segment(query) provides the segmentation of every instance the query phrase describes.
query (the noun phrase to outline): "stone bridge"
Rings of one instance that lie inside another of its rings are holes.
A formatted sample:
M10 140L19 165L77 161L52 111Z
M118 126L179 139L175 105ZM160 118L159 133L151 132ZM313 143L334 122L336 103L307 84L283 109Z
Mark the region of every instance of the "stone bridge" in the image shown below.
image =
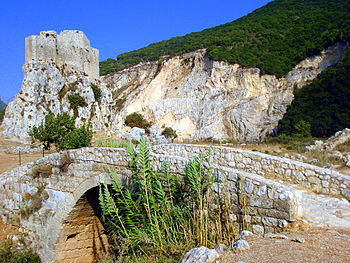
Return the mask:
M106 170L107 166L112 167L125 183L128 179L131 173L128 167L128 155L124 149L102 148L85 148L52 154L29 164L6 172L0 175L0 215L3 223L17 227L21 235L40 256L43 262L96 262L99 255L108 251L108 241L101 223L98 205L98 185L109 180ZM293 186L297 185L312 192L336 196L348 195L350 187L350 177L333 171L286 159L259 153L224 147L175 144L151 146L153 164L156 169L165 161L169 162L174 173L183 174L189 158L200 153L210 153L210 164L216 171L216 181L213 186L214 191L219 192L223 184L229 192L232 205L232 217L239 222L241 217L237 214L238 189L247 197L245 208L245 221L249 223L253 231L258 234L266 232L279 232L291 222L303 218L303 191Z

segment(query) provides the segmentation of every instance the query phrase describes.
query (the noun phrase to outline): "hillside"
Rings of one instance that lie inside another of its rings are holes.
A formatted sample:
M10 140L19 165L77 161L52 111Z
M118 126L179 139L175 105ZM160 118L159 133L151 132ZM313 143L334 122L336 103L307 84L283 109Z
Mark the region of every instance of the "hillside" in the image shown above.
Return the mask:
M155 61L164 56L171 57L177 54L196 50L202 48L207 48L207 53L211 59L233 63L239 63L240 65L260 68L262 73L274 74L279 77L283 76L304 58L318 53L323 49L342 39L349 39L350 33L350 0L276 0L242 18L229 23L194 33L153 44L138 50L118 55L116 60L110 59L100 62L100 74L104 75L144 61Z
M6 106L6 105L1 99L0 97L0 110L3 110Z
M327 137L342 129L350 127L350 79L349 75L350 69L350 51L348 51L345 58L335 66L327 69L320 74L314 82L295 92L295 99L288 108L286 113L283 118L279 123L278 129L280 134L291 135L297 133L296 126L300 121L307 121L311 126L311 134L315 137Z
M0 124L1 124L4 117L5 111L6 106L7 106L1 99L0 97Z

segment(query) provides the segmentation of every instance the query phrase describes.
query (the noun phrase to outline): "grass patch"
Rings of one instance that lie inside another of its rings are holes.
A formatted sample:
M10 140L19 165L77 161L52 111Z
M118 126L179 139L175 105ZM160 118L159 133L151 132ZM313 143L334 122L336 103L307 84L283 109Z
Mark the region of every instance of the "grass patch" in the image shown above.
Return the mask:
M120 148L127 148L131 146L132 146L132 144L131 142L123 141L118 141L114 139L109 139L105 140L101 138L100 137L97 141L97 146L100 147Z
M336 146L335 149L336 150L342 152L350 152L350 140L349 140L345 142Z
M41 261L38 255L33 253L30 249L25 246L22 247L24 248L19 248L13 243L15 242L9 241L8 240L3 242L0 245L0 262L3 263L40 263Z

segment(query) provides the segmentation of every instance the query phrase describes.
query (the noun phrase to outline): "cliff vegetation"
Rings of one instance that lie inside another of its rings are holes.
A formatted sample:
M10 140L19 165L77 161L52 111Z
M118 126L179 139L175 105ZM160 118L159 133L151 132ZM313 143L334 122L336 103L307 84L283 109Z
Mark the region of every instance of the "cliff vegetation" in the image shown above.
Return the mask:
M346 57L334 67L330 67L321 73L314 82L296 91L294 100L288 108L286 113L283 118L279 123L278 128L280 134L292 135L300 133L297 128L301 122L306 122L310 124L311 132L312 136L317 137L328 137L340 130L350 127L350 80L349 76L350 68L350 53L348 50Z
M260 68L262 72L276 75L282 77L303 59L318 53L325 48L340 40L350 39L350 0L276 0L242 18L229 23L179 37L175 37L168 40L153 44L135 51L124 53L117 56L117 60L109 59L100 63L100 74L104 75L142 62L158 60L163 57L170 57L177 54L206 48L208 54L211 59L236 63L245 66Z

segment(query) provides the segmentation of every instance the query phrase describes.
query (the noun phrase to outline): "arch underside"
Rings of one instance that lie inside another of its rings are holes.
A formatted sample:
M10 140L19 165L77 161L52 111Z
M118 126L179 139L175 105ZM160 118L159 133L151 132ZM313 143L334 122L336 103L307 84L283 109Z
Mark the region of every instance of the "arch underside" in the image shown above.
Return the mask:
M58 242L56 248L57 262L62 263L88 263L97 262L103 258L109 251L109 242L103 225L101 221L101 213L98 206L98 187L94 187L82 195L69 215L63 224L61 234Z

